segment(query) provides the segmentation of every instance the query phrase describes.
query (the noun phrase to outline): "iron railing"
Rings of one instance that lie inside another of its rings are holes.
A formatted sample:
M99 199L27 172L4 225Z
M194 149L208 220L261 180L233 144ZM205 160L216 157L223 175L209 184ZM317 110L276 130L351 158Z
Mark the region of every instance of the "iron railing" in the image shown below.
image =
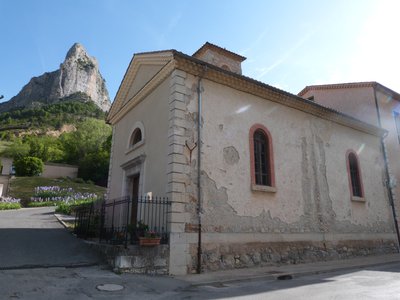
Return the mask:
M85 238L83 239L99 237L100 227L101 213L101 208L104 202L104 198L93 203L81 205L74 206L71 210L75 211L75 216L74 233L80 238Z
M123 244L126 246L129 244L138 244L139 237L149 233L161 237L161 243L168 243L169 234L168 223L168 213L170 210L171 203L166 197L155 197L143 196L132 200L130 197L125 197L102 202L100 206L96 202L91 205L76 208L75 234L82 238L99 238L100 243Z

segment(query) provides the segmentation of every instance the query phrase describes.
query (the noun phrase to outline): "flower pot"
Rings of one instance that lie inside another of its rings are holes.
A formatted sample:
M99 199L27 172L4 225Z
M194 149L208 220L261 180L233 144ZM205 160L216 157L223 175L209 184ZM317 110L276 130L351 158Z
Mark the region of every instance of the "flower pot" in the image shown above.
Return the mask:
M139 237L139 245L142 246L155 246L160 244L160 242L161 238L157 238L143 237Z

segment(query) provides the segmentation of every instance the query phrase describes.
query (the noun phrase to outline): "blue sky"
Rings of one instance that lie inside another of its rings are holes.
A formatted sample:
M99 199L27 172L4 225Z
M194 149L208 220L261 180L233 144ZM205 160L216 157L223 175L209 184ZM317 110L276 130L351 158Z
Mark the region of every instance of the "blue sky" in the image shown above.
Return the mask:
M207 41L248 57L243 64L243 74L293 93L298 93L305 85L344 82L377 81L400 93L400 82L398 72L400 68L400 51L398 15L400 8L400 1L392 0L283 0L279 1L259 0L211 0L194 1L188 0L155 1L113 0L0 0L0 93L6 101L18 93L31 77L56 70L63 61L68 50L76 42L83 44L89 54L97 58L112 100L134 53L167 49L176 49L187 54L192 54Z

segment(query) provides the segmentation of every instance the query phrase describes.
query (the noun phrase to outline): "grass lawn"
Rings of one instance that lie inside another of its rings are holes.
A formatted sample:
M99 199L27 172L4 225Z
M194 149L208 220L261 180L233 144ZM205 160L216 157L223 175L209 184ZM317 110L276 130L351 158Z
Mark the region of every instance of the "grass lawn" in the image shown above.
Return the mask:
M106 192L106 188L92 184L82 183L75 182L73 179L62 178L54 179L39 177L17 177L10 180L10 189L9 196L21 199L21 203L25 203L30 200L34 193L34 188L38 186L58 186L64 188L72 188L75 192L88 193L96 193L99 197L103 197L104 193Z

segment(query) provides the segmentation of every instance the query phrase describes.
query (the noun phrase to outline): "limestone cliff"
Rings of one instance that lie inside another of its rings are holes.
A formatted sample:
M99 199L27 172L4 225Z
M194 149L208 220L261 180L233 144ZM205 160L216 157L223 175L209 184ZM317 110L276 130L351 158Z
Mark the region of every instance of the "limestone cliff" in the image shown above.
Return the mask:
M48 104L69 99L75 95L82 101L92 101L104 111L108 110L111 104L105 82L99 71L97 60L93 57L89 56L82 45L75 43L68 52L64 62L60 65L60 69L52 72L47 72L40 76L32 78L27 85L25 85L19 93L8 101L0 104L0 112L4 112L14 108L39 106L43 104ZM84 97L78 97L84 94Z

